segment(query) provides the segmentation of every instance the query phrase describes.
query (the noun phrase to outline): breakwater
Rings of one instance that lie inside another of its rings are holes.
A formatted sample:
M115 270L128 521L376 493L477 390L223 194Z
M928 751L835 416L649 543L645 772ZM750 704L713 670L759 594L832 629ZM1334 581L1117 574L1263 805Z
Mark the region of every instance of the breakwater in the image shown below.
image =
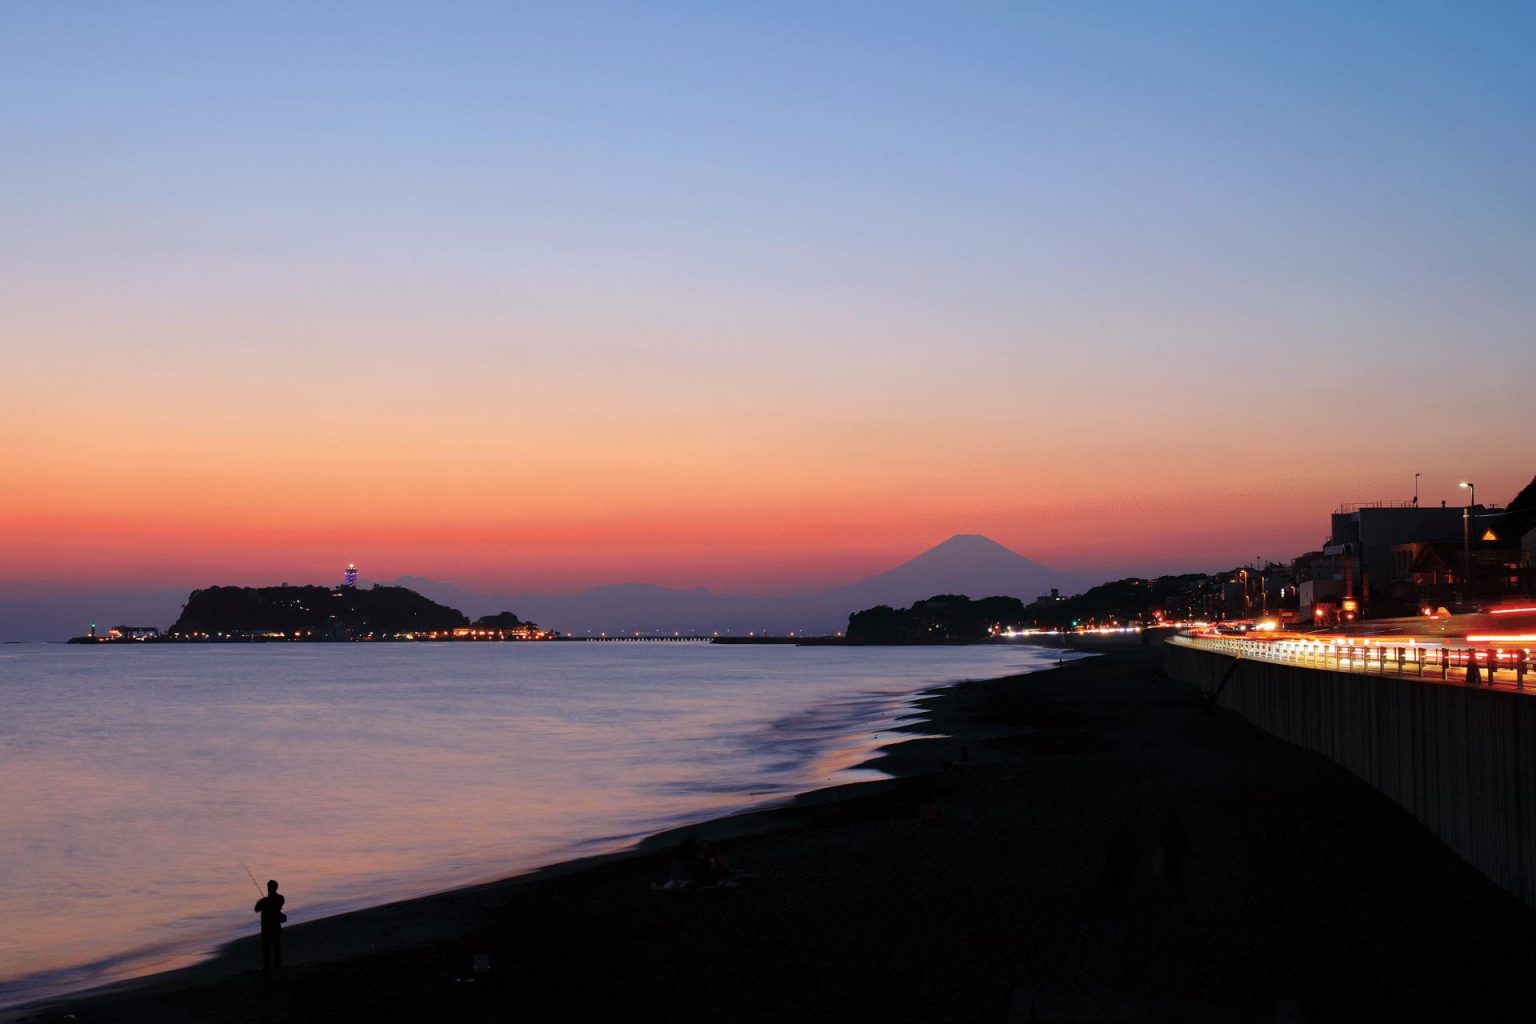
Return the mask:
M1330 758L1398 803L1468 862L1530 906L1536 907L1536 696L1438 681L1327 670L1255 660L1235 660L1227 654L1199 649L1176 638L1165 645L1165 664L1170 676L1217 697L1218 706L1234 711L1269 733Z

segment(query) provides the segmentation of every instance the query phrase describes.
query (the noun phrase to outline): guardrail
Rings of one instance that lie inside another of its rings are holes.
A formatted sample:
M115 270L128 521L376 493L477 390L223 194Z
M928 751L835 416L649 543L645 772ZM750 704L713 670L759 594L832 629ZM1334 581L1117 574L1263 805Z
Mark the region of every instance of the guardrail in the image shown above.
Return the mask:
M1456 684L1525 691L1527 674L1536 666L1528 649L1456 648L1438 644L1370 642L1352 643L1293 637L1263 638L1205 634L1179 634L1168 642L1238 658L1294 665L1332 671L1420 678ZM1536 693L1536 679L1531 690Z

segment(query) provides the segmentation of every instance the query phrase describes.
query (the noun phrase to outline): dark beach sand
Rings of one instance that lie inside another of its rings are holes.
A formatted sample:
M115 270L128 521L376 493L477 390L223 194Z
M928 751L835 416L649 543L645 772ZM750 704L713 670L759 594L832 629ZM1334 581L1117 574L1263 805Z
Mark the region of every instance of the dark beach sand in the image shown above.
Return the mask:
M1528 1021L1536 1018L1536 915L1481 877L1392 804L1330 763L1265 735L1233 715L1206 711L1190 688L1157 678L1157 651L1114 652L1046 673L953 687L925 698L926 725L954 739L909 741L888 749L879 765L903 778L819 792L780 810L723 820L696 831L722 840L733 866L752 875L736 888L660 893L674 837L660 837L638 852L288 929L288 967L271 978L247 968L260 959L253 939L196 968L0 1016L1 1020L102 1022L749 1021L1007 1022L1014 993L1032 993L1033 1021ZM471 975L474 954L489 954L490 973ZM964 745L971 761L946 773ZM301 879L284 882L300 901Z

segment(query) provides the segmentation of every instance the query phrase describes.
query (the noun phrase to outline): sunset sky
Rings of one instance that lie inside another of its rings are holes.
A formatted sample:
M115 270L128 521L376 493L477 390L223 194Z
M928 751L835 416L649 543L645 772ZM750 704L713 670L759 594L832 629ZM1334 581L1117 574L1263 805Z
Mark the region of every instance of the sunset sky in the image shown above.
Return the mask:
M958 532L982 533L1041 563L1095 577L1218 568L1317 548L1340 502L1410 499L1417 471L1422 501L1509 500L1536 470L1536 5L1525 3L1010 3L497 4L15 2L0 5L0 453L0 585L136 588L335 581L348 560L376 580L414 573L477 588L569 589L625 579L760 594L837 583L889 567Z

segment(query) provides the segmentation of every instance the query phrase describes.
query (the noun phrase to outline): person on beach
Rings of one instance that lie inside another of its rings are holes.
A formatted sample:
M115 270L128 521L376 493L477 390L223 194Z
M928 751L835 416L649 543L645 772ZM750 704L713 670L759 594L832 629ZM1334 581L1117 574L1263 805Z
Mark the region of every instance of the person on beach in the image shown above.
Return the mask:
M666 889L707 888L722 884L734 885L743 873L730 869L722 848L698 835L691 835L671 851L670 859L670 880L661 887Z
M282 910L286 898L278 892L278 882L270 879L267 883L267 895L255 902L254 911L260 914L260 923L263 972L276 971L281 965L281 926L287 919Z
M1117 829L1107 839L1103 873L1104 885L1112 897L1123 899L1129 895L1134 884L1136 869L1136 852L1132 836L1126 829Z
M1178 888L1182 878L1187 853L1188 839L1176 812L1169 809L1159 851L1160 873L1171 888Z

